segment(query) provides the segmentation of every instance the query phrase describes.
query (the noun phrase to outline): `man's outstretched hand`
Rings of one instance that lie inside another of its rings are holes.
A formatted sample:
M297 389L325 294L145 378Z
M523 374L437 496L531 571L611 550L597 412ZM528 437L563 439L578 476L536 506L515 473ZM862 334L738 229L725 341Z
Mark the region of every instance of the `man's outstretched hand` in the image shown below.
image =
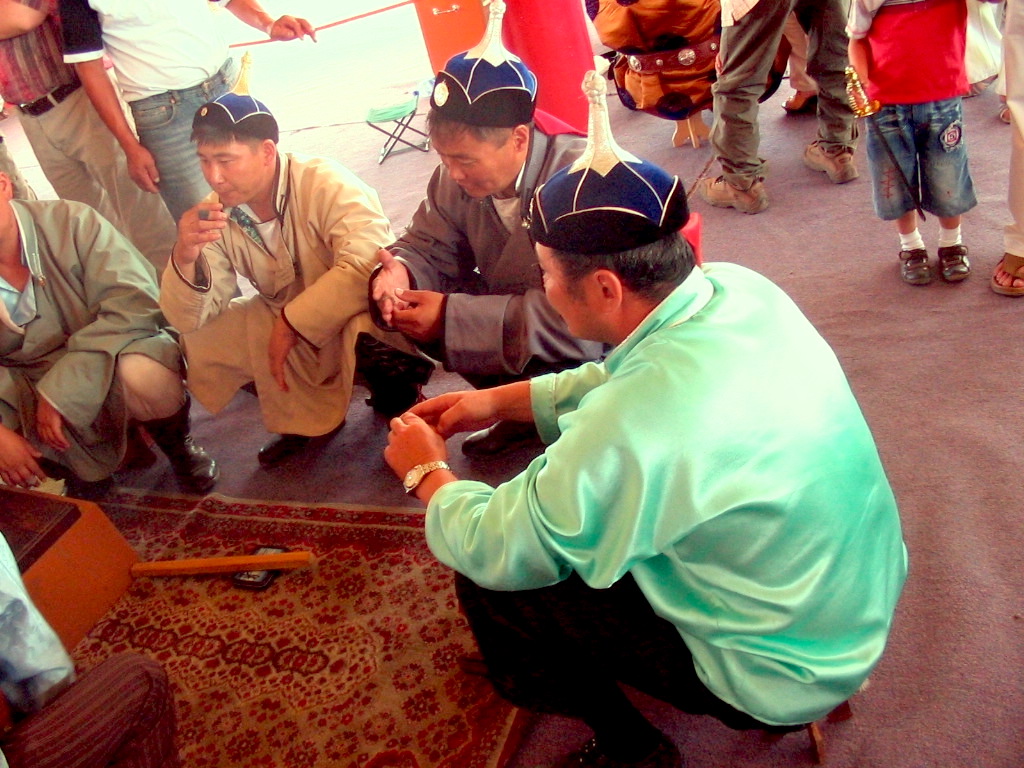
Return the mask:
M400 262L387 250L382 248L378 252L381 268L374 279L371 294L372 299L376 302L380 310L383 321L389 326L393 326L393 314L396 307L404 308L408 305L396 297L396 290L408 290L410 286L409 274L405 266Z
M393 310L391 323L394 328L415 341L425 343L437 341L443 335L444 319L445 295L434 291L424 291L398 288L395 297L405 304L404 308L398 306Z

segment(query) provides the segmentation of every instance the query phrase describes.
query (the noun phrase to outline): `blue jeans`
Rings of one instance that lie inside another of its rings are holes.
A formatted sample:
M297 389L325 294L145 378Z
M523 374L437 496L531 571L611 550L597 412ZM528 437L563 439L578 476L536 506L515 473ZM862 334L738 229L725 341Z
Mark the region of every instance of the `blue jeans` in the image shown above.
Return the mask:
M977 201L968 166L967 152L963 134L962 99L956 98L919 104L886 105L869 118L867 148L873 183L873 197L876 214L883 220L893 221L916 208L911 188L919 191L922 209L942 218L958 216L974 207ZM882 141L887 144L903 173L901 178Z
M159 191L176 223L187 210L209 195L211 190L202 173L195 148L190 139L194 115L202 105L226 93L233 85L239 73L235 59L229 58L217 73L205 81L187 89L169 91L132 102L130 104L140 142L154 157L159 175Z

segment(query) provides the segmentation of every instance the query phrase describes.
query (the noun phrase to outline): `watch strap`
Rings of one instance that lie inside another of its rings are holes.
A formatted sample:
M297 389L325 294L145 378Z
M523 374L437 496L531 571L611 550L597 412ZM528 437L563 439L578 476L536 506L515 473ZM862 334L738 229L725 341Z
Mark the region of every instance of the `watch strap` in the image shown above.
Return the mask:
M451 470L449 464L442 460L438 460L417 465L412 468L407 475L414 475L418 474L418 476L413 484L405 487L406 493L411 493L421 484L423 480L429 473L439 469Z

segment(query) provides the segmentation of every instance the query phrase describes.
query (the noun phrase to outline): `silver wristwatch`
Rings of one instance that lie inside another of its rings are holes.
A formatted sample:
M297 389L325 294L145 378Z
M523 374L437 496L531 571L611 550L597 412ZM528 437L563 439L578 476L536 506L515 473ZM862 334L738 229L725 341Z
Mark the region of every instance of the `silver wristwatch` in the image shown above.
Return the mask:
M427 474L435 470L440 469L450 470L450 466L444 461L434 461L417 465L407 472L403 480L403 485L406 493L412 493L420 484Z

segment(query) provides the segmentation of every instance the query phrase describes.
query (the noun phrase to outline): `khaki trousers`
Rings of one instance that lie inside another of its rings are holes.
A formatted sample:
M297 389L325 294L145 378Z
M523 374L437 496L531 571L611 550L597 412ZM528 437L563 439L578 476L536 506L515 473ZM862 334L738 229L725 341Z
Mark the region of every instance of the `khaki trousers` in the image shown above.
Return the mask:
M849 0L762 0L737 23L722 29L720 58L721 72L713 88L715 118L709 139L720 162L725 180L743 190L765 175L765 160L759 156L758 97L763 94L769 71L780 42L788 15L793 11L808 34L807 73L818 85L818 140L825 152L854 147L857 135L854 116L846 100L844 71L848 63L847 38L845 31Z
M60 103L37 118L19 111L21 125L45 175L60 198L82 202L96 209L126 236L161 275L176 238L176 226L159 195L143 191L130 178L124 153L90 102L82 87Z

